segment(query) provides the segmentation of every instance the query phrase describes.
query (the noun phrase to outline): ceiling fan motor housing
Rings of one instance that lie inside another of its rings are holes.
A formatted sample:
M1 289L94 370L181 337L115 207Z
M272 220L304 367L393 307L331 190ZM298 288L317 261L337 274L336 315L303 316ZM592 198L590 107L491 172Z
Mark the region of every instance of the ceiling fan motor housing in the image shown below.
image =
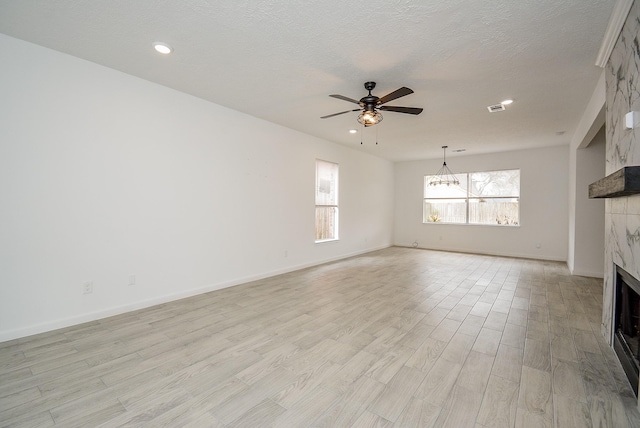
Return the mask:
M365 108L365 111L369 111L373 112L379 101L379 97L372 95L371 92L376 86L376 82L366 82L364 85L365 89L368 90L369 94L360 100L360 105Z

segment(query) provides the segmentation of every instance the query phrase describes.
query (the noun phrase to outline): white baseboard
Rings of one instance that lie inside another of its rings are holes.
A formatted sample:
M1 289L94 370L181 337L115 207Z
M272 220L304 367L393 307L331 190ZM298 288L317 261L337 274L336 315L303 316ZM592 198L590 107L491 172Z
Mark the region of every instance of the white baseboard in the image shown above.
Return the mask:
M543 254L508 253L504 252L482 251L475 249L453 248L440 248L419 246L415 247L411 244L400 244L398 243L393 245L400 247L415 248L436 251L452 252L484 255L504 257L519 258L551 261L566 262L566 258L551 256Z
M217 290L286 273L343 259L387 248L393 245L389 244L333 257L265 272L219 283L204 286L152 298L128 304L70 317L58 319L11 330L0 331L0 343L33 335L68 327L109 317L174 301Z
M598 272L594 271L578 270L580 269L571 270L570 268L570 273L573 275L587 277L595 278L599 278L603 279L604 277L604 272L600 271Z

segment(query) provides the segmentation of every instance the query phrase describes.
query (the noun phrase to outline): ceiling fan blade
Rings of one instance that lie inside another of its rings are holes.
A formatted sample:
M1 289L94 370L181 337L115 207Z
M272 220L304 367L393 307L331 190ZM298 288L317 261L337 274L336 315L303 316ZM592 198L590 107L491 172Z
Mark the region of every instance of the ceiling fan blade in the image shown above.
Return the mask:
M328 115L321 117L321 119L324 119L347 113L356 111L360 111L362 109L352 109L354 110L349 110L341 112Z
M406 107L392 106L381 106L380 105L379 110L389 111L409 114L416 115L420 114L423 110L423 108Z
M393 100L410 94L414 91L406 87L402 87L382 97L378 100L378 105L386 103Z
M348 97L336 94L333 94L328 96L332 97L357 104L361 103L360 102L351 98L348 98Z

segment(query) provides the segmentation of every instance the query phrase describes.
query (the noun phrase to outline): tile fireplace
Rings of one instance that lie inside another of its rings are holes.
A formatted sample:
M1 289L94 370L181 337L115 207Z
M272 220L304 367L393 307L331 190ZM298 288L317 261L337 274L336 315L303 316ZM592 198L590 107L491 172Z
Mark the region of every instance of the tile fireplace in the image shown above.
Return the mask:
M614 321L614 334L613 341L614 349L620 361L633 389L637 397L638 395L638 383L640 367L640 351L639 347L640 331L640 281L618 266L616 266L616 279Z

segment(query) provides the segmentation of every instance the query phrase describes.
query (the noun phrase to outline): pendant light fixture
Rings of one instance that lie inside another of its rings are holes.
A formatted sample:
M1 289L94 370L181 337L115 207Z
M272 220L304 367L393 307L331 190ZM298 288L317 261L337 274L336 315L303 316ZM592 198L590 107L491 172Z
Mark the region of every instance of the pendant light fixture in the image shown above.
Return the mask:
M455 185L459 185L460 183L456 177L448 167L446 163L446 150L449 146L442 146L443 152L443 165L438 171L429 181L429 185L433 186L442 185L448 185L446 186Z

